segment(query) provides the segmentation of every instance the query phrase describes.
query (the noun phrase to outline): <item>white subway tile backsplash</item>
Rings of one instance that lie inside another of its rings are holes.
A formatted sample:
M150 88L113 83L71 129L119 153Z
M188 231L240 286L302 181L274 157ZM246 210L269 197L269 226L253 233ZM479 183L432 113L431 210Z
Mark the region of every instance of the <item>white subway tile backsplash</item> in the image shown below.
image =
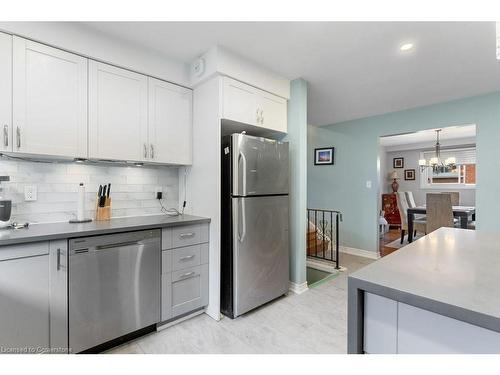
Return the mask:
M2 182L4 189L2 196L13 201L12 220L22 222L45 222L66 221L76 216L77 194L79 182L84 182L86 190L86 208L88 217L95 217L96 194L99 184L111 183L112 209L112 217L118 217L157 214L161 213L161 206L155 198L155 192L160 188L164 195L163 205L168 208L178 208L178 170L174 167L158 167L148 166L140 167L79 164L75 163L45 163L0 159L0 175L10 175L11 182ZM38 201L30 202L24 202L24 187L28 185L36 185L38 192Z

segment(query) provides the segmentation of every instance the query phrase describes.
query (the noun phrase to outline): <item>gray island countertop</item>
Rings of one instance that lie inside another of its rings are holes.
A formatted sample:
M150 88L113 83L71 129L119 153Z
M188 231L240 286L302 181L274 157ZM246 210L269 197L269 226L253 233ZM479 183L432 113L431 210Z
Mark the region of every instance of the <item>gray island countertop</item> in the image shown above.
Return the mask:
M500 293L498 287L500 283L500 234L469 230L449 228L440 229L351 274L348 280L349 297L348 304L349 314L348 331L350 352L359 352L362 335L359 329L362 324L363 302L362 292L369 292L485 328L500 332Z
M62 222L38 224L31 224L28 228L16 229L0 229L0 246L58 239L79 237L142 230L210 222L209 218L198 217L184 214L177 216L157 215L117 218L113 218L108 221L93 221L89 223L74 224L66 222Z

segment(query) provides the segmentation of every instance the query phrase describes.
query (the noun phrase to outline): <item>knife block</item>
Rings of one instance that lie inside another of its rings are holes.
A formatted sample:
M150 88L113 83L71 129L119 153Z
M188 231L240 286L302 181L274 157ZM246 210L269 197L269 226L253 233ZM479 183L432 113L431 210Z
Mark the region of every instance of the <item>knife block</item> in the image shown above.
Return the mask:
M99 203L97 200L96 207L96 221L103 221L110 220L111 216L111 198L107 197L105 200L105 204L104 207L99 207L98 204Z

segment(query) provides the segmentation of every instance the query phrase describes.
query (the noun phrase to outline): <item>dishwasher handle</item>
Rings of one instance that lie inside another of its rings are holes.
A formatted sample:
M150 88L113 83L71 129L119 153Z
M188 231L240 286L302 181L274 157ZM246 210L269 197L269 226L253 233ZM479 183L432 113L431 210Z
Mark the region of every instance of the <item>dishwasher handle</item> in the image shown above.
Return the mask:
M115 243L104 245L98 245L94 248L97 250L103 250L113 248L129 246L141 245L143 244L139 241L126 241L128 242Z

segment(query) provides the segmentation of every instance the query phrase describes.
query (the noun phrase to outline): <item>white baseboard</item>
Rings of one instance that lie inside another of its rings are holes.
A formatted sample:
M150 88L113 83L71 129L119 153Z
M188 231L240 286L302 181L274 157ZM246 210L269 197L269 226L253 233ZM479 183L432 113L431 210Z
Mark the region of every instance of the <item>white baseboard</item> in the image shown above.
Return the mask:
M343 270L341 266L340 269L335 269L335 266L333 265L331 261L324 261L316 259L308 258L307 259L307 264L306 262L307 267L313 268L318 270L327 272L335 274Z
M364 257L372 259L379 259L380 257L379 253L350 247L342 246L340 246L339 249L340 252L352 255Z
M290 281L289 282L289 291L294 293L297 294L301 294L306 291L308 290L307 282L300 284Z

